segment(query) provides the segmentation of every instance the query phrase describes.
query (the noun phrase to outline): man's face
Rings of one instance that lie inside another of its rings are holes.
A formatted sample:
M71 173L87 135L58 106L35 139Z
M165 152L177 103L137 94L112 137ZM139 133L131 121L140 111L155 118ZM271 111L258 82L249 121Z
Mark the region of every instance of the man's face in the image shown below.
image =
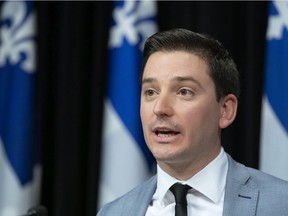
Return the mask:
M193 54L181 51L175 52L157 52L151 55L147 62L143 73L141 99L141 118L145 139L148 146L160 166L169 164L179 166L186 166L201 161L208 160L218 154L220 149L220 130L219 121L221 117L221 100L217 103L214 84L208 73L208 66L202 59Z

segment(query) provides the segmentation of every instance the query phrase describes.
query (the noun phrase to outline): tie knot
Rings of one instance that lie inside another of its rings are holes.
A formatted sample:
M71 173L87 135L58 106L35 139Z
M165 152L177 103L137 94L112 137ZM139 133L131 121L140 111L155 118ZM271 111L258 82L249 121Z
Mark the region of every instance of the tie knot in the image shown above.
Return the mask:
M192 188L188 185L184 185L180 183L177 183L173 184L170 188L170 190L173 194L175 198L176 204L184 205L188 205L187 204L186 196L189 189L191 189Z

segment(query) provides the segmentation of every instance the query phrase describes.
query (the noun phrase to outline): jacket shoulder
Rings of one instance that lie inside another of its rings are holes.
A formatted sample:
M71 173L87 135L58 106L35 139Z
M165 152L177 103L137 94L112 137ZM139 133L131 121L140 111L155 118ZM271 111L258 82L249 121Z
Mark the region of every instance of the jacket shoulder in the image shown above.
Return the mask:
M288 207L287 203L288 197L288 182L266 173L256 169L248 167L235 161L228 155L229 166L226 185L226 189L233 194L237 193L241 191L253 191L257 194L256 198L257 202L257 215L274 215L272 214L281 215L288 215Z
M288 189L288 181L286 181L266 173L256 169L249 167L237 162L231 158L232 157L228 155L229 167L228 175L230 178L234 178L234 180L239 181L243 184L247 184L246 183L252 187L254 187L265 190L268 189L273 188L275 189L280 188L286 190Z
M283 194L284 196L288 198L288 181L281 179L266 173L249 167L246 167L246 168L251 176L251 180L249 180L253 182L253 185L258 186L261 191L266 191L272 195L275 194L279 195Z
M122 196L107 204L102 207L98 213L97 216L113 216L122 215L124 216L133 215L142 211L146 211L153 195L156 189L156 176L154 176L149 179L143 183L133 189Z

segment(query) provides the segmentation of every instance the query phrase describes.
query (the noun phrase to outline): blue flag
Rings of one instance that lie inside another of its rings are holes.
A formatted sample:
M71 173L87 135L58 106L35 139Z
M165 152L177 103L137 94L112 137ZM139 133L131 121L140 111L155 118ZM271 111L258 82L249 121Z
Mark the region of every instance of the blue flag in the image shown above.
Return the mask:
M151 175L151 167L154 160L144 141L140 118L140 100L141 82L140 77L142 58L142 53L145 40L151 35L157 31L156 18L156 3L153 1L115 1L112 14L112 25L110 30L109 47L109 58L108 93L105 105L102 164L102 168L100 194L100 206L109 201L110 201L123 194L146 179Z
M287 97L288 89L288 27L288 2L284 1L273 1L270 2L268 26L267 32L266 67L265 86L263 103L262 118L261 141L260 168L264 171L284 179L288 180L288 156L288 95Z
M0 29L0 176L0 215L13 216L25 213L31 206L37 204L40 175L40 166L37 166L39 161L36 145L35 116L35 74L36 70L35 65L35 15L32 9L32 2L18 1L2 2L1 8Z

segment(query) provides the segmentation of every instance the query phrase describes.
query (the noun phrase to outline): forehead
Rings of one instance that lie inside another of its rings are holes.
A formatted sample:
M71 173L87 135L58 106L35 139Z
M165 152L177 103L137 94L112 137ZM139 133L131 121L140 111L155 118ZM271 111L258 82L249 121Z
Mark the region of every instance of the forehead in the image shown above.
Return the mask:
M159 51L152 54L148 59L143 72L143 79L151 77L160 79L165 80L171 79L176 76L192 76L198 79L211 79L208 73L209 69L207 63L201 58L195 54L183 51L165 52Z

